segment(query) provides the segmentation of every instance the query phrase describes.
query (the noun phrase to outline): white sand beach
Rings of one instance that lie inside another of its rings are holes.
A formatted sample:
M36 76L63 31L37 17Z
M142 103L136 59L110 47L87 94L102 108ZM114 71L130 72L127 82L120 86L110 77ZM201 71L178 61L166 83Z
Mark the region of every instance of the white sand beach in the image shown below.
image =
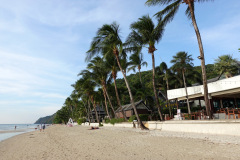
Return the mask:
M105 160L122 159L127 160L144 159L148 160L177 159L214 159L218 160L229 159L239 159L240 137L226 136L183 133L169 132L161 132L160 130L146 131L141 131L140 129L103 127L97 130L87 130L91 127L81 126L68 127L57 125L48 128L43 132L35 131L22 134L0 142L0 159L3 160L66 160L98 160Z

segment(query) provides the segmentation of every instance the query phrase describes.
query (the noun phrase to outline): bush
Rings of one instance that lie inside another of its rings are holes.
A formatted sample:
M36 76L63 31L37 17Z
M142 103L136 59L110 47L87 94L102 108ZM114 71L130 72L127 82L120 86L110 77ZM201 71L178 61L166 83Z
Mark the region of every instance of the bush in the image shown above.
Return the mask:
M122 118L117 118L119 119L114 118L110 120L110 123L114 125L116 123L120 123L126 121Z
M136 120L136 116L134 115L132 115L129 119L128 121L131 122L133 122L133 120Z
M110 119L106 118L104 120L106 124L110 123Z
M117 119L113 118L110 120L110 123L114 125L116 122L117 124Z
M120 123L125 121L124 118L118 118L117 121L117 123Z
M77 122L80 126L81 124L86 122L86 119L84 118L80 119L78 119Z

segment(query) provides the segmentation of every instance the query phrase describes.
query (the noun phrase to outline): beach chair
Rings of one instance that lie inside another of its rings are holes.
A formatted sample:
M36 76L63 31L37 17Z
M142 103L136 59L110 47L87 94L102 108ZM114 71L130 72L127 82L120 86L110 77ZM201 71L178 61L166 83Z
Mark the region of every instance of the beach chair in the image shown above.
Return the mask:
M235 114L234 109L228 109L227 111L228 119L231 119L231 115L233 115L233 119L235 119Z

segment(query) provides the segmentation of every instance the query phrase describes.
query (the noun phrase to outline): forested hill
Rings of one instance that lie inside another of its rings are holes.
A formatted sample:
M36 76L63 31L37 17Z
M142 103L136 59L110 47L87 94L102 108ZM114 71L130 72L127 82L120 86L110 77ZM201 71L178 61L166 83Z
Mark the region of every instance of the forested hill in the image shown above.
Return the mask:
M53 115L39 118L34 124L45 124L43 123L48 124L52 124L55 116L55 114L53 114Z

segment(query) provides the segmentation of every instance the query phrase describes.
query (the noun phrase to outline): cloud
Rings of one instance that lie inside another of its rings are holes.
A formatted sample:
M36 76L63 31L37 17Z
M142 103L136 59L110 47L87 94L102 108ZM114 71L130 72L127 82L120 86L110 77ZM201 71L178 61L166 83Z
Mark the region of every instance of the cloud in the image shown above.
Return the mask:
M240 42L239 38L240 32L239 27L240 29L240 23L239 18L240 20L240 13L239 15L235 15L234 17L227 19L225 19L222 23L218 23L217 25L210 27L201 30L202 36L204 42L207 46L211 46L213 48L217 48L215 47L221 48L226 51L230 51L239 47L239 42Z
M61 84L66 84L65 82L73 81L73 77L76 77L76 72L72 71L71 67L74 67L63 63L64 62L51 61L41 58L33 57L20 54L16 54L4 52L0 52L0 57L3 61L0 65L0 72L2 73L0 76L0 83L1 81L0 93L4 93L19 94L19 95L28 93L29 94L35 90L38 89L59 87L56 81L57 81Z

